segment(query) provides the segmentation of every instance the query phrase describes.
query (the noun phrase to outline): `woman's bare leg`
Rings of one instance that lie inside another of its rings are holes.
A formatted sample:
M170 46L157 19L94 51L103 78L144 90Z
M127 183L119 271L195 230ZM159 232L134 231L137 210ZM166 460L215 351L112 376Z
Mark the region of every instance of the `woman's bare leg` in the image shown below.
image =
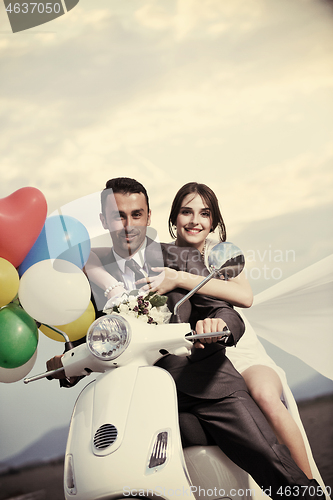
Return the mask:
M312 475L303 439L300 431L296 423L280 399L282 392L282 384L278 375L272 368L262 365L255 365L246 369L242 374L251 395L263 412L275 433L279 442L287 446L293 459L301 470L311 479Z

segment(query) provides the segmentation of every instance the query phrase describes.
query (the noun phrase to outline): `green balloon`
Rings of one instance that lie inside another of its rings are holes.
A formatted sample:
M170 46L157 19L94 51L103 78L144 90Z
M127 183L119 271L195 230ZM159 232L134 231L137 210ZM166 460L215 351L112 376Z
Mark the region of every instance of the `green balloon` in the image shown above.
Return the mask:
M21 307L12 303L0 309L0 367L7 368L16 368L26 363L33 355L36 350L38 341L38 329L35 322Z

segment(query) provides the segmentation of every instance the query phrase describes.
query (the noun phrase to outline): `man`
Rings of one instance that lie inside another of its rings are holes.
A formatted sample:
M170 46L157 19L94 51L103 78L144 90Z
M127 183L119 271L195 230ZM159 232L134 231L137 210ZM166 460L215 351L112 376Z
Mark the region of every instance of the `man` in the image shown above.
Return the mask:
M184 359L169 355L160 359L156 364L169 371L176 382L180 412L187 412L196 416L205 430L219 447L238 465L249 473L260 486L271 489L273 499L302 497L312 499L319 496L316 481L308 479L293 461L287 448L279 443L262 413L248 393L243 379L225 355L225 344L222 340L208 342L198 350L194 348L190 357ZM106 270L117 280L115 288L133 289L140 274L147 277L148 282L152 267L161 267L161 250L165 266L197 274L207 273L197 250L180 248L164 244L160 245L147 238L146 233L151 217L147 192L141 184L132 179L119 178L110 180L102 194L102 209L101 220L104 228L110 232L114 248L100 258ZM227 302L196 294L180 310L182 321L194 323L194 318L198 319L194 325L197 333L210 333L220 331L227 327L232 332L227 345L236 344L244 332L244 324L240 317ZM180 289L169 293L169 308L186 292ZM96 303L105 302L104 290L94 287ZM48 370L61 366L61 360L57 357L47 363Z

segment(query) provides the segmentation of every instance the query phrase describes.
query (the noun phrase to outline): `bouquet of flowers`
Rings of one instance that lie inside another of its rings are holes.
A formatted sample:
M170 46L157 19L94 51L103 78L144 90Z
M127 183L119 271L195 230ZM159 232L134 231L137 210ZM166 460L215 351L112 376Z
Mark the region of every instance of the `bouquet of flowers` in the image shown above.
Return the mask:
M111 307L106 306L103 312L107 314L117 313L122 314L129 315L149 324L159 324L168 323L172 314L169 310L166 304L167 300L167 296L162 296L154 292L150 292L144 295L141 295L138 290L134 290L127 294L123 294L122 296L115 299Z

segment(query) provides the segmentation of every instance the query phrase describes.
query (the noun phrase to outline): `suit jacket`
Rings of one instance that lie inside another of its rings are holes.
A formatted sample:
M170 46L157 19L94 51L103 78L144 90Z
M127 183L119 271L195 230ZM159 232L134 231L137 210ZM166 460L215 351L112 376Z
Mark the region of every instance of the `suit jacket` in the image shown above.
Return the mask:
M179 390L187 394L206 399L214 399L224 397L238 390L246 390L245 382L225 355L225 346L217 343L205 344L205 349L197 349L193 348L191 356L183 358L172 355L167 355L159 360L156 365L167 370L173 377ZM242 319L229 303L205 295L195 294L179 308L180 322L190 322L193 328L197 320L209 317L218 317L224 320L232 333L229 345L236 344L245 331L245 327ZM152 275L151 267L168 267L198 275L206 276L209 272L202 261L200 253L196 249L180 247L170 244L158 244L148 238L145 254L146 263L150 275ZM106 270L119 281L122 281L122 274L111 251L109 256L102 261ZM185 295L188 291L179 288L168 293L168 305L171 312L177 301ZM93 285L95 299L104 305L106 300L102 290Z

